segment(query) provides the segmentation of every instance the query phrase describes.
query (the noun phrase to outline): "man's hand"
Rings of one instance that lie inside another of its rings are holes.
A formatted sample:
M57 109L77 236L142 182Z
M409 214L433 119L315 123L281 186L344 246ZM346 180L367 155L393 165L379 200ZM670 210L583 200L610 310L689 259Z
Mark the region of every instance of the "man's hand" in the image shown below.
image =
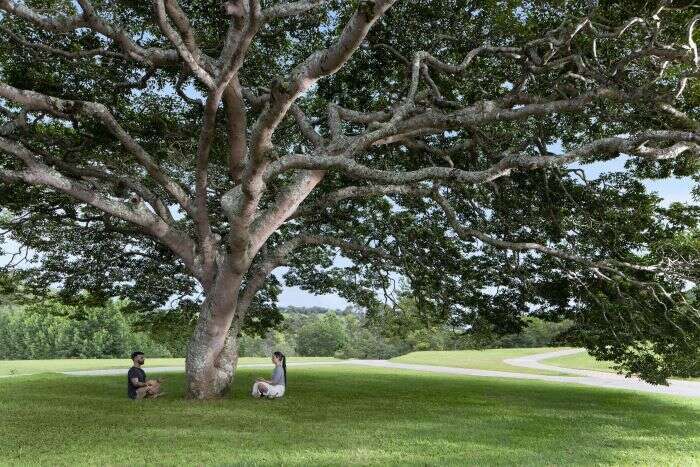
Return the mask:
M138 378L132 378L131 381L132 385L138 388L139 387L143 387L148 386L148 384L147 382L141 383L143 382L138 381Z

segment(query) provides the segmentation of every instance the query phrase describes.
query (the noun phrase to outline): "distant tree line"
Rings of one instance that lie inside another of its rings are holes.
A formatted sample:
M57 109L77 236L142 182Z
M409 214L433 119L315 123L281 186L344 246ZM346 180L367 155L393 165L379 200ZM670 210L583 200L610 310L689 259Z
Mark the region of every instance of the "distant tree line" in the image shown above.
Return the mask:
M312 356L334 356L340 358L356 358L385 359L415 351L477 349L507 347L538 347L561 345L560 336L571 327L571 322L550 323L535 317L527 318L525 327L517 334L498 335L486 332L472 333L442 325L426 322L420 317L409 299L404 299L403 315L388 314L380 318L366 315L359 309L350 307L342 311L327 310L323 315L315 311L308 313L298 308L292 313L283 308L284 320L279 328L268 332L263 337L245 335L241 336L241 354L247 356L265 356L278 349L289 355Z
M45 302L40 304L19 307L6 305L0 309L0 359L100 358L122 358L127 356L135 349L139 349L154 357L168 357L173 356L167 346L155 342L147 333L135 331L132 327L133 318L123 314L117 302L105 307L73 307L51 302Z
M385 359L414 351L471 349L501 347L536 347L554 345L558 336L569 327L570 323L549 323L536 318L528 318L528 325L521 333L499 336L483 332L471 333L424 321L409 298L403 298L402 303L402 314L390 313L383 316L367 316L360 308L348 307L343 310L330 310L319 307L289 307L280 309L284 319L277 327L261 335L243 334L240 338L241 356L267 356L277 349L289 356L334 356L340 358L362 358ZM133 349L139 349L154 357L184 357L189 336L185 325L163 312L149 316L137 316L125 312L125 302L113 302L105 307L79 305L69 306L50 301L21 306L0 305L0 359L99 358L126 358Z

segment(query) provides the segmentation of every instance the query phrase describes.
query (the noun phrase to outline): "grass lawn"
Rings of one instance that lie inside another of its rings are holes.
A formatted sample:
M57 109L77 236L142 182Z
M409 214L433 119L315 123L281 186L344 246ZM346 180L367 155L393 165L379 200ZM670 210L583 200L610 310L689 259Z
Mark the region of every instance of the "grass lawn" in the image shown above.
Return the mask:
M564 373L513 366L504 363L502 359L513 358L565 349L546 347L544 348L519 348L449 351L429 351L413 352L390 360L399 363L421 364L454 367L529 373L548 375L563 375Z
M16 374L31 374L53 372L120 368L128 369L132 362L128 359L54 359L52 360L0 360L0 376ZM184 366L184 358L146 358L146 365L144 369L148 370L148 367L159 367ZM270 363L270 359L266 357L246 357L240 359L239 364ZM330 361L335 359L328 357L290 357L287 362L316 361Z
M217 401L197 402L182 400L183 375L168 375L168 395L155 401L134 402L126 399L125 377L72 377L48 374L0 380L0 463L65 465L80 464L152 464L341 465L356 464L393 465L594 464L699 465L700 461L700 400L522 380L500 380L348 366L294 368L290 371L288 396L280 400L254 400L248 396L249 386L260 371L245 368L238 372L232 396Z
M597 360L586 352L581 353L542 360L541 363L569 368L592 370L610 372L614 372L611 362Z

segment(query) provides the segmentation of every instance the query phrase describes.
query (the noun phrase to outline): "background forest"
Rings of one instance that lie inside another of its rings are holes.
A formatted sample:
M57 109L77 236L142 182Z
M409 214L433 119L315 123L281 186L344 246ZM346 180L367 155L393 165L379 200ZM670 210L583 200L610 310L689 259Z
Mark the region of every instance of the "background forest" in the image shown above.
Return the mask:
M521 333L498 336L485 331L466 334L462 330L431 322L421 315L410 296L405 295L391 313L370 318L360 308L348 307L343 310L331 310L319 307L304 308L296 307L280 308L283 319L277 326L261 335L244 334L241 339L241 356L267 356L277 349L290 356L334 356L340 358L390 358L413 351L471 349L505 347L538 347L555 345L570 326L570 322L550 323L534 317L527 319L528 325ZM181 323L169 322L166 314L159 313L157 320L142 315L136 316L125 311L127 303L115 301L104 307L82 305L68 306L50 300L28 305L6 303L0 307L0 359L103 358L125 358L135 349L140 349L151 357L184 357L190 332Z

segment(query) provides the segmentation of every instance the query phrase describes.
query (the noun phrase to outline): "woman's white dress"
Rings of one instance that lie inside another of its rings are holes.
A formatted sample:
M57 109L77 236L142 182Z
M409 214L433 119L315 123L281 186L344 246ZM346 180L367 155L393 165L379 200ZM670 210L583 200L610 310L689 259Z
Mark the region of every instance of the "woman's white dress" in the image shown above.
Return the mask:
M284 371L282 367L276 366L272 374L271 381L272 383L257 382L253 385L252 392L252 397L266 397L270 398L283 397L285 390L285 386ZM265 384L268 388L267 392L264 395L260 390L260 384Z
M283 397L285 390L285 384L273 385L269 384L260 382L256 382L253 386L252 391L252 396L257 397L267 397L272 398ZM268 389L266 394L261 393L259 389L259 384L263 384L267 385Z

